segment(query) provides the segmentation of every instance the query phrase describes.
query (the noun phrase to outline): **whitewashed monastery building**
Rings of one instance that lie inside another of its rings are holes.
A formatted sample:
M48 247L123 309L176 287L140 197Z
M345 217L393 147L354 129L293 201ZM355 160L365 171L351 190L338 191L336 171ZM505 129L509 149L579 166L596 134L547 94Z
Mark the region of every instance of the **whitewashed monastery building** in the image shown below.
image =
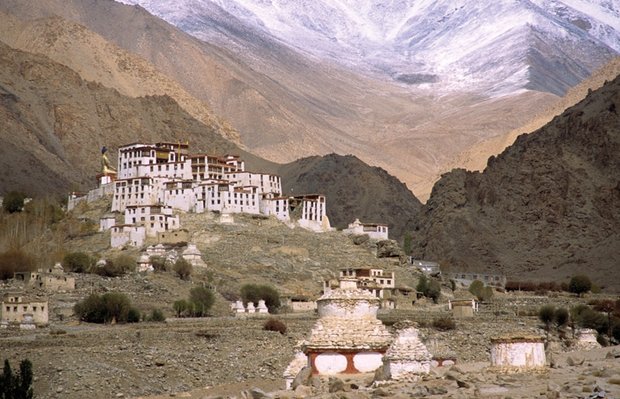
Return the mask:
M245 169L245 162L237 155L216 156L205 154L190 155L188 143L132 143L119 148L118 155L118 171L112 178L109 168L100 180L101 186L113 186L113 192L111 212L124 212L124 224L114 224L108 214L101 222L101 230L110 229L112 248L127 245L140 246L144 244L146 237L157 237L158 233L181 228L177 211L201 213L206 212L261 214L287 222L293 219L301 227L317 232L326 231L331 228L326 214L325 199L324 195L311 195L295 197L283 197L280 177L272 174L251 172ZM71 209L80 199L72 195L69 202ZM109 187L105 190L98 190L107 193L111 191Z

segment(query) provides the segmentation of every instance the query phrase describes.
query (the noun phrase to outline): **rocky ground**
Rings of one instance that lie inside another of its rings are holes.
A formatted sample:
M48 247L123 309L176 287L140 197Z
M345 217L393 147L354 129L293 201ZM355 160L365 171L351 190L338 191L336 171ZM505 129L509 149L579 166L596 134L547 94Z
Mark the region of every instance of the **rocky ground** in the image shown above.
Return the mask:
M145 322L123 325L96 325L76 322L72 317L53 321L49 327L32 331L0 330L0 353L16 366L21 359L29 358L34 366L36 396L40 398L181 397L201 398L218 397L253 397L249 390L256 389L271 393L273 397L291 397L292 393L282 391L284 384L282 373L292 357L296 343L308 334L316 319L313 313L277 315L286 323L288 330L285 335L262 330L265 318L239 318L225 316L196 319L169 319L164 323ZM494 305L483 306L473 319L456 320L456 330L440 332L429 326L421 328L421 336L432 352L454 355L458 360L455 368L436 368L419 383L389 383L376 387L369 387L373 376L352 377L339 375L337 380L314 381L311 386L299 388L295 397L354 398L399 397L455 397L529 398L558 391L558 395L546 397L589 398L597 388L606 392L606 398L618 397L620 393L620 350L614 347L580 352L564 345L552 333L550 343L553 367L541 373L502 374L488 368L490 337L517 330L544 335L536 316L514 316L515 306L524 311L545 301L559 305L572 299L568 297L550 298L506 295L497 297ZM433 318L448 314L444 306L419 303L413 310L381 313L380 318L393 330L403 318L413 320L425 326ZM104 280L102 286L115 279L119 285L132 283L139 287L138 281L125 278ZM501 304L507 310L503 314L495 309ZM58 311L59 301L49 305ZM157 279L150 284L157 286Z
M232 317L229 301L244 283L269 283L285 294L318 297L323 280L335 277L339 268L370 266L396 272L396 284L415 287L419 274L399 262L399 257L376 258L376 247L363 240L349 238L338 232L319 234L291 228L273 219L235 214L235 225L220 225L215 214L182 215L182 225L190 230L190 239L201 251L206 267L195 269L189 280L181 280L171 272L141 274L132 273L122 277L106 278L90 274L72 274L76 279L76 290L69 292L46 292L9 282L0 284L0 293L25 289L28 295L49 299L50 326L32 331L0 329L0 357L10 359L14 368L25 357L33 362L37 398L184 397L260 397L259 389L275 397L290 397L292 392L283 392L282 373L292 358L295 345L309 333L317 317L312 313L278 315L289 327L285 335L262 330L264 319ZM542 393L551 397L590 397L597 388L605 391L608 398L618 396L620 361L606 349L578 354L552 334L548 345L553 354L554 366L543 373L506 375L487 370L490 338L506 332L521 331L544 335L535 314L543 303L567 307L589 300L562 294L539 296L521 293L497 294L471 319L456 320L455 330L440 332L432 327L433 319L448 315L446 300L457 295L445 283L439 305L420 299L411 306L411 298L396 298L400 309L380 312L379 318L393 330L402 319L419 322L422 337L432 353L455 356L457 369L436 369L421 382L414 384L401 383L370 387L371 376L356 377L342 376L336 380L314 381L312 386L299 388L298 396L346 398L407 397L533 397ZM73 314L73 305L90 293L124 292L144 315L158 307L168 318L165 323L144 322L124 325L98 325L79 323ZM139 255L137 250L111 250L107 248L109 234L94 233L91 226L108 207L103 202L81 207L63 227L72 238L63 242L65 251L89 251L99 258L112 258L120 253ZM173 318L172 302L187 296L191 287L205 283L216 289L216 303L207 319L178 319ZM44 238L37 242L42 247L55 240Z

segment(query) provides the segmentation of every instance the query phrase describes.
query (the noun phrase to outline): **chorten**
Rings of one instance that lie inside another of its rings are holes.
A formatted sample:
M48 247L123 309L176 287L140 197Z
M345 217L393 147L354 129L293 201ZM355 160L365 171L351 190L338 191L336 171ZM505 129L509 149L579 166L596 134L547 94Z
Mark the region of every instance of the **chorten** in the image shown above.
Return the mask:
M382 365L382 357L388 348L392 339L386 328L376 316L379 308L380 300L365 290L358 289L356 279L342 278L340 282L340 287L329 291L317 300L319 318L312 330L310 336L302 345L302 350L308 357L310 366L313 374L328 375L343 373L351 374L372 372Z

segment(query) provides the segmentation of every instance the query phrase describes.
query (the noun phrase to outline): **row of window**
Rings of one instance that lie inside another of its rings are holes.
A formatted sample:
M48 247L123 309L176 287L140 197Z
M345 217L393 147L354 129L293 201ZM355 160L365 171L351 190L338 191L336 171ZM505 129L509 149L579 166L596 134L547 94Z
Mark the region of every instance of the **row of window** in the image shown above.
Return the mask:
M29 307L30 306L24 305L22 306L23 312L27 312ZM37 312L39 308L38 306L33 306L32 309L33 312ZM11 306L5 306L6 312L11 312ZM18 306L13 306L13 312L17 312L18 310ZM45 311L45 306L41 306L40 309L40 311Z

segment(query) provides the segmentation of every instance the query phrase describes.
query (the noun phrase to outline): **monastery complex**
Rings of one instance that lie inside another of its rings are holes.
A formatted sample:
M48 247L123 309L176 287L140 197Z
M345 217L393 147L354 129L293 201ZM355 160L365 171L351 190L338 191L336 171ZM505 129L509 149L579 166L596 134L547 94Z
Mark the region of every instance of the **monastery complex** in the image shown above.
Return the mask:
M118 153L118 171L111 167L104 147L102 151L102 173L98 175L100 187L83 196L70 195L68 208L72 209L81 200L91 201L104 195L112 195L111 211L125 214L123 224L117 224L115 216L107 216L100 224L102 230L111 229L111 247L121 247L125 245L142 246L147 237L155 237L160 233L181 229L178 212L188 212L201 213L211 211L220 213L222 221L230 222L229 214L242 213L273 216L284 222L317 232L327 231L331 229L326 213L326 197L318 194L290 197L283 196L280 177L272 174L252 172L245 169L245 162L237 155L216 156L205 154L189 154L189 146L185 143L134 143L120 147Z

